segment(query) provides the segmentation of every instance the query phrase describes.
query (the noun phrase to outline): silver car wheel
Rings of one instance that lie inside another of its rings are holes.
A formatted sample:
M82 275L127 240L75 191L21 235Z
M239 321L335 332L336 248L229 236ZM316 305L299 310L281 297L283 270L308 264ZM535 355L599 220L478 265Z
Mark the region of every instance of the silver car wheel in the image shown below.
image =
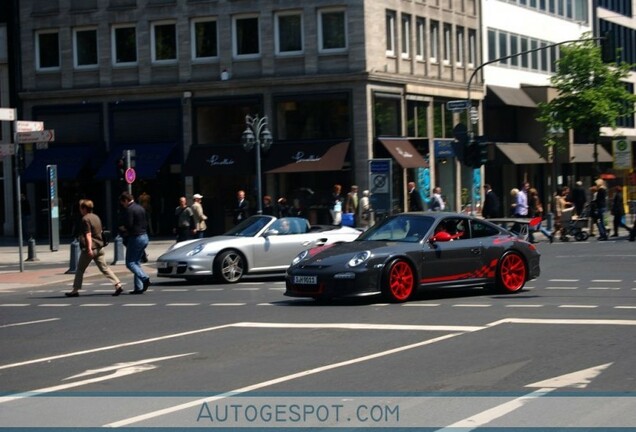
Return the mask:
M240 254L234 251L226 251L220 255L217 261L219 265L217 266L218 274L221 280L227 283L235 283L239 281L243 275L245 266L243 258Z

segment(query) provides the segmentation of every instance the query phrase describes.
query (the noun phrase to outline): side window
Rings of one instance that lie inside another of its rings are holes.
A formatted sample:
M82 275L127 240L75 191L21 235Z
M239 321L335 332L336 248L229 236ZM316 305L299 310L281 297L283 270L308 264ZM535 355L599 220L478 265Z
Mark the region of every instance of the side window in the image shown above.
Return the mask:
M472 233L471 237L474 238L486 237L493 236L499 234L499 231L495 228L481 222L477 221L472 221Z
M459 218L447 218L439 222L435 230L435 233L442 232L446 232L451 235L452 240L459 240L468 238L468 232L467 220Z

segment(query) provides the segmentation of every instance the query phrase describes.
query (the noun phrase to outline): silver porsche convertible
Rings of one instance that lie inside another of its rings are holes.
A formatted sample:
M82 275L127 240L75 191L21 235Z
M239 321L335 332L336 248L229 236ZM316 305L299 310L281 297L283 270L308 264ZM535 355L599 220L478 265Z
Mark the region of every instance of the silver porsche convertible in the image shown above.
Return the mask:
M304 250L330 244L354 241L362 232L354 228L325 225L310 225L307 219L296 217L277 218L272 216L259 215L250 217L224 234L219 236L176 243L166 252L157 259L157 277L196 279L212 278L223 283L236 283L245 275L284 273L295 256Z

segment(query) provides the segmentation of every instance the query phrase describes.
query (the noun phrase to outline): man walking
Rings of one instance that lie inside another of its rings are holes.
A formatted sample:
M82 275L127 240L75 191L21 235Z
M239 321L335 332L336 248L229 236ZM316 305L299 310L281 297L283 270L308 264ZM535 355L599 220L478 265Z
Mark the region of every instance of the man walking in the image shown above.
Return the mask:
M125 260L126 266L134 275L134 289L129 294L143 294L151 284L149 276L143 270L140 263L141 260L149 241L147 233L147 221L144 208L135 202L132 194L126 191L120 195L119 201L124 210L123 219L123 225L119 227L127 238L127 243Z
M189 240L191 235L195 233L195 227L193 211L189 206L188 208L186 197L179 197L179 204L175 209L175 223L173 231L176 236L176 243Z
M515 215L516 217L527 218L528 216L528 191L530 187L529 183L525 182L522 187L517 194L516 198Z
M207 217L204 213L202 203L203 196L199 194L193 194L193 203L191 207L193 213L195 234L195 238L203 238L205 230L207 229L206 221Z
M433 195L430 202L430 210L435 211L444 211L445 207L445 203L443 198L441 194L442 192L441 187L437 186L438 187L435 187L433 191Z
M249 202L245 198L245 191L240 189L237 193L237 204L234 210L234 223L235 225L240 223L244 220L249 216Z
M484 197L484 205L482 209L482 216L487 219L491 218L495 218L499 216L500 208L500 204L499 199L492 189L490 184L485 184L484 187L485 194Z
M415 182L410 182L407 184L408 196L408 210L412 212L419 211L424 211L423 201L418 190L417 190L415 186Z

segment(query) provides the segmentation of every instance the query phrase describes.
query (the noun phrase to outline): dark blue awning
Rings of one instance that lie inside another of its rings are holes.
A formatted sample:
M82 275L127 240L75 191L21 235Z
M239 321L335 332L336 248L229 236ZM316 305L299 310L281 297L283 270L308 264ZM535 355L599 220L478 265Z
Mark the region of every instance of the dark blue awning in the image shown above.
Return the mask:
M134 162L135 161L134 167L137 179L153 179L164 164L176 146L176 143L154 143L152 144L141 144L123 145L117 146L111 150L100 169L96 173L95 178L102 180L113 180L117 178L118 174L117 161L122 158L125 150L135 150Z
M92 155L94 150L93 146L67 146L51 147L47 149L35 150L33 161L26 168L22 174L22 180L26 182L43 181L47 179L46 170L46 165L57 165L57 173L59 179L75 179L83 168L86 166Z

